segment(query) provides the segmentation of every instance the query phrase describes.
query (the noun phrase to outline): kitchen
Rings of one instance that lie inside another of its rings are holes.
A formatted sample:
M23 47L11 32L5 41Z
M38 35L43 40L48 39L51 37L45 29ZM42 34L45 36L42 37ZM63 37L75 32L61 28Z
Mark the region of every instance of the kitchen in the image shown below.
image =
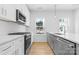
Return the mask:
M79 29L78 23L79 15L78 17L79 13L79 4L0 4L0 36L1 34L0 39L0 55L79 55L79 39L78 41L79 36L79 32L78 28Z

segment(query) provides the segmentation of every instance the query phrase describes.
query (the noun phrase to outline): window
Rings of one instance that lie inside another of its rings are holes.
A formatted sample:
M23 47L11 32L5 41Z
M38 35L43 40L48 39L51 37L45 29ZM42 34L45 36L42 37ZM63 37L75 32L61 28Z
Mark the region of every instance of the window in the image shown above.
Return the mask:
M36 18L36 32L37 34L41 34L44 33L44 17L39 16L39 17Z
M61 34L65 34L68 30L68 18L62 18L60 19L59 20L59 31Z

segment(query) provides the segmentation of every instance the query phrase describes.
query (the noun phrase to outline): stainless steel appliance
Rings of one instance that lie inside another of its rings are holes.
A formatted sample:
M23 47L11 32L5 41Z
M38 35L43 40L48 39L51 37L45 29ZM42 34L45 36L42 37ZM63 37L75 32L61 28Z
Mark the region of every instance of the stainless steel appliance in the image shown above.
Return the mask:
M25 23L26 22L26 18L21 12L19 9L16 9L16 21L21 23Z
M31 46L31 33L29 32L19 32L15 33L10 33L7 35L24 35L24 55L29 54L29 53Z
M55 55L76 55L76 43L70 41L66 39L52 34L48 33L47 32L47 37L48 41L47 39L49 45L53 51ZM59 35L61 35L60 33Z

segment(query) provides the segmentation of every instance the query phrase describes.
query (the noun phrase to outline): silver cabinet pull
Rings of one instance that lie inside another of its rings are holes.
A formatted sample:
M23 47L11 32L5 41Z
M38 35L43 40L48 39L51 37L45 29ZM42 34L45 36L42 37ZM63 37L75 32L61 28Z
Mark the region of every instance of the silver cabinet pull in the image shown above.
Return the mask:
M4 8L2 8L1 11L2 15L4 15Z

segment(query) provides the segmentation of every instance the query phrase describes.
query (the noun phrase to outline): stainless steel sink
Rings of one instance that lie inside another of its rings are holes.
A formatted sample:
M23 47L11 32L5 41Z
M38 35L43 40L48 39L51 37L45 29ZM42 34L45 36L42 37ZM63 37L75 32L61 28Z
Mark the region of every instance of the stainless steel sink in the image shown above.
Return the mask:
M60 33L55 33L55 34L60 35L65 35Z

